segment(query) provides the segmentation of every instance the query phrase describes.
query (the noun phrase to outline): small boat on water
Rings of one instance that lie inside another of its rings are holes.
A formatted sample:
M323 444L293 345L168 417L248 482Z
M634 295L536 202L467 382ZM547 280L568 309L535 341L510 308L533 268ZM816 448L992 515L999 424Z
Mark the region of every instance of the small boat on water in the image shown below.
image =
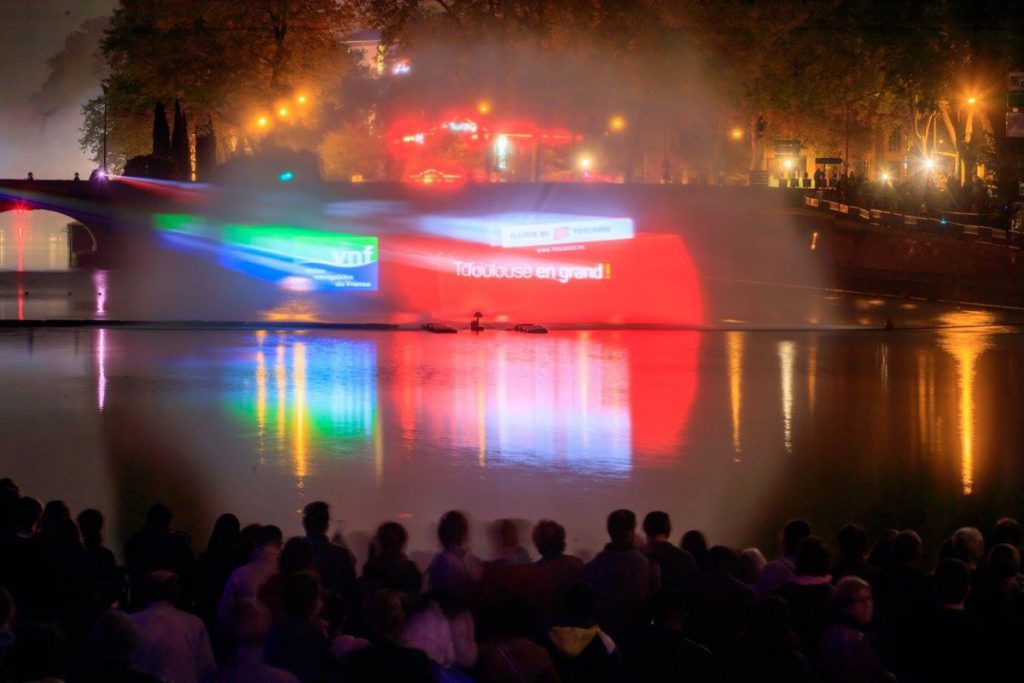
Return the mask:
M530 323L521 323L511 327L511 331L529 334L545 334L549 331L543 326Z
M422 330L438 334L454 334L458 332L456 328L440 323L427 323L422 326Z

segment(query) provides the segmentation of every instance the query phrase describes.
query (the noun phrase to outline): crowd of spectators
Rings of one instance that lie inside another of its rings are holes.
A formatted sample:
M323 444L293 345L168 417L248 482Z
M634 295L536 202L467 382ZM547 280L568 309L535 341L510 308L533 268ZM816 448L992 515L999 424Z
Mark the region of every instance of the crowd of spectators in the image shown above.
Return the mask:
M869 180L863 176L851 173L847 175L833 176L827 179L815 177L820 197L859 207L915 216L945 219L960 223L982 225L1003 229L1020 230L1020 198L1014 201L994 196L989 187L979 178L960 186L955 177L939 174L905 179Z
M841 529L833 545L814 535L808 522L794 519L781 531L779 554L768 562L758 549L737 550L709 543L700 531L687 531L675 545L669 515L658 510L645 515L640 534L635 513L620 508L606 518L609 543L587 563L566 553L566 530L554 520L537 521L531 535L537 559L520 542L517 524L505 519L495 526L495 557L485 562L470 551L470 524L464 513L449 511L438 522L439 550L423 572L406 554L407 532L398 522L379 526L362 571L340 538L327 538L332 513L326 502L311 502L303 511L304 536L285 539L276 525L242 524L233 514L219 517L204 550L196 557L187 536L174 530L171 510L157 503L125 544L123 567L104 543L102 514L92 509L73 514L61 500L42 505L5 478L0 485L0 680L136 683L399 681L507 682L556 681L921 681L1022 680L1022 664L1015 647L1024 635L1024 577L1020 572L1021 525L1001 518L985 537L977 528L962 527L940 544L937 563L926 568L923 541L913 530L888 531L872 545L865 530L851 523Z

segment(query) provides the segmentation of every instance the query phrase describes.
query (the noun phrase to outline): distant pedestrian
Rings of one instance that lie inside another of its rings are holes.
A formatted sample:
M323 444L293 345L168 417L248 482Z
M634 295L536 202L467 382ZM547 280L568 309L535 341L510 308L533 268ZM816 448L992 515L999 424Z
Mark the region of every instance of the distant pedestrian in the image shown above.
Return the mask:
M75 182L79 182L80 181L80 177L78 172L75 172L74 175L73 179Z
M27 176L27 180L29 181L33 181L34 179L34 175L32 172L28 172Z

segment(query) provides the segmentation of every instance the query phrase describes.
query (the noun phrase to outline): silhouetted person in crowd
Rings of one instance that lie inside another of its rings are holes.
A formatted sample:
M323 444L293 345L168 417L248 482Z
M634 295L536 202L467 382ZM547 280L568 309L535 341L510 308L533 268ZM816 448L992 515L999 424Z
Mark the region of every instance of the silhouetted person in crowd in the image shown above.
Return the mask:
M62 683L65 679L68 661L68 649L66 640L57 629L50 626L35 624L23 624L18 628L17 637L6 657L4 674L10 683Z
M18 501L21 497L20 490L14 481L7 477L0 479L0 540L14 531L14 511Z
M988 545L993 547L999 544L1009 544L1019 550L1024 540L1024 532L1019 522L1011 518L1001 518L997 522L993 529Z
M797 553L803 541L811 535L810 525L804 520L799 519L788 522L782 532L782 555L766 564L759 577L755 589L759 595L767 594L784 584L796 573L796 561Z
M449 511L443 515L439 523L437 533L443 550L435 556L427 570L426 584L429 590L444 592L467 604L471 604L476 589L482 577L483 566L480 560L467 549L469 538L469 523L465 515L458 511Z
M60 500L51 500L46 503L39 521L38 527L38 531L44 542L48 541L57 523L62 521L71 519L70 510L64 501Z
M281 617L281 594L284 581L288 576L300 572L307 572L316 573L313 548L312 544L304 537L293 537L286 542L278 557L278 564L276 573L267 578L258 589L257 596L262 603L269 608L271 615L276 619Z
M198 557L196 563L197 591L197 608L200 615L207 623L212 623L223 589L232 570L232 552L239 539L241 525L235 514L226 513L220 515L215 522L205 550Z
M79 172L75 172L73 178L73 179L75 182L79 182L80 181L80 177Z
M891 560L892 550L895 539L898 534L896 530L889 529L883 532L880 538L873 546L867 558L868 564L877 571L878 577L885 573L891 565L892 559Z
M689 552L673 545L669 540L671 533L671 523L669 515L661 510L646 514L643 524L643 530L647 540L645 553L649 559L659 566L662 587L682 595L686 595L692 583L699 575L696 562Z
M584 568L583 579L593 587L597 596L597 617L602 629L607 633L628 652L633 640L637 638L647 621L647 604L652 595L661 587L657 566L635 547L636 516L631 510L620 509L611 513L607 519L607 531L611 541Z
M424 651L433 662L443 669L457 668L469 671L476 663L479 651L475 640L476 630L473 614L459 597L441 590L426 594L419 608L410 613L398 640L400 645Z
M13 508L13 530L0 541L0 584L10 591L18 608L21 620L30 622L53 617L45 612L48 587L43 575L45 562L42 542L35 533L44 507L35 499L25 496L18 499Z
M233 639L234 646L228 659L212 677L208 679L209 683L298 683L299 679L293 674L283 669L269 666L264 662L264 644L270 630L271 622L269 611L258 601L246 598L235 603L231 621L234 626Z
M759 549L755 548L749 548L744 550L740 553L737 561L736 574L736 578L752 589L754 588L760 575L767 563L767 561Z
M254 549L248 563L235 570L228 579L218 606L218 625L226 632L231 632L230 618L234 611L236 602L242 599L256 599L261 586L278 571L278 558L281 552L282 538L282 531L274 525L261 526L255 536Z
M143 579L147 574L161 570L173 573L179 577L187 577L191 574L193 557L187 536L172 532L170 526L173 515L169 508L161 504L154 504L148 510L143 528L128 538L125 545L126 569L132 582Z
M722 680L731 683L748 683L752 681L785 681L789 683L809 683L812 679L810 667L807 659L796 646L796 638L793 632L789 608L785 600L768 595L752 606L749 623L734 647L729 650L725 656L720 658Z
M838 582L835 589L834 604L837 621L825 631L821 646L821 661L827 680L839 683L878 683L897 680L884 667L867 632L873 617L873 598L870 584L858 576L847 576Z
M68 639L70 662L74 670L86 657L89 630L95 617L102 608L95 559L82 545L77 525L70 518L60 518L51 523L49 537L44 547L44 570L41 576L48 583L44 593L47 613L55 620L63 635Z
M16 614L16 608L12 594L0 585L0 675L2 675L3 669L3 662L7 653L16 638L13 629L13 625Z
M547 630L544 643L548 650L563 683L617 681L622 677L622 657L614 640L600 629L595 616L596 597L590 585L582 581L578 581L569 587L564 596L564 613L561 619Z
M530 638L533 618L528 601L519 597L513 597L497 607L495 635L480 647L478 666L479 676L483 681L533 683L557 683L560 679L548 651Z
M356 578L354 557L347 547L334 542L326 535L331 521L330 508L326 502L317 501L308 504L303 511L303 525L307 538L313 546L315 566L323 588L348 596L353 590Z
M735 578L737 559L736 552L723 546L714 546L709 551L704 575L698 578L688 596L690 611L685 630L688 636L717 654L732 644L745 624L755 595L752 589Z
M495 524L494 535L496 551L495 563L518 566L531 564L532 560L527 550L520 545L518 529L514 521L510 519L501 519Z
M535 612L541 629L557 624L566 618L566 597L568 589L582 579L584 563L577 557L565 554L566 544L565 527L551 520L540 520L535 526L532 533L532 542L540 557L534 564L535 571L532 580L532 590Z
M712 655L707 648L687 638L684 632L686 613L684 596L670 590L663 589L656 594L651 602L652 626L644 635L631 667L631 679L637 683L667 683L674 681L700 682L713 680L714 669ZM714 552L708 558L713 561Z
M363 568L363 579L370 590L383 589L393 589L410 596L419 594L423 583L422 575L415 563L410 560L405 552L408 538L405 528L397 522L386 522L378 527L369 549L369 557Z
M1002 543L994 546L989 553L987 567L973 576L971 591L966 603L967 610L984 639L990 656L991 670L989 674L992 680L1020 680L1024 671L1024 666L1020 663L1018 649L1024 637L1024 578L1021 574L1021 557L1017 548L1009 543Z
M91 683L164 683L164 679L143 672L131 662L139 641L138 630L129 616L119 610L107 610L98 616L91 630L91 646L94 663L88 679Z
M299 572L286 577L282 585L282 618L271 629L265 645L265 658L268 665L284 669L292 673L304 683L319 683L333 680L337 675L337 664L332 652L330 644L318 618L321 608L320 585L315 574L307 572Z
M847 576L856 576L870 583L876 582L880 572L870 565L867 560L868 543L869 539L866 531L860 526L856 524L848 524L841 528L837 535L837 541L839 552L836 564L832 572L833 580L837 582Z
M830 609L832 601L832 590L830 572L831 554L821 539L811 536L801 542L797 555L796 572L787 582L776 589L774 594L786 600L790 607L793 625L801 649L811 662L815 662L822 635L830 620Z
M880 653L888 668L899 677L907 671L915 649L915 639L920 632L922 619L934 605L934 596L930 582L919 566L923 551L922 540L913 530L905 530L898 533L893 542L890 565L879 577L875 594L875 612L880 638Z
M139 641L133 657L134 664L142 671L164 679L170 683L197 683L213 672L215 667L211 646L206 627L198 617L178 609L175 605L180 599L180 579L175 575L163 569L143 576L139 584L146 607L130 616L138 631Z
M348 655L343 664L343 680L347 683L376 683L384 681L404 681L410 683L431 683L438 680L426 654L421 651L396 645L397 638L404 625L405 617L402 607L400 594L394 591L378 590L371 594L366 603L363 620L367 627L371 645Z
M987 663L980 649L982 634L977 623L964 609L970 590L971 573L966 564L960 560L949 558L939 562L934 575L934 583L937 607L925 608L920 618L915 621L918 638L903 640L904 647L913 647L912 652L898 659L911 679L923 681L954 681L993 680L984 675Z
M973 527L963 527L954 532L951 541L951 550L954 557L965 562L972 572L978 569L982 564L985 553L984 537L979 530Z
M688 552L693 557L699 572L704 572L708 549L707 541L703 533L698 530L690 530L685 532L680 541L680 548Z
M115 602L123 598L123 586L124 574L123 570L118 564L112 551L103 544L103 532L104 520L103 515L96 509L85 509L77 515L77 522L81 534L83 546L94 559L99 586L100 597L104 607L109 607Z
M27 180L29 181L33 181L34 180L34 176L33 172L28 172L27 176Z

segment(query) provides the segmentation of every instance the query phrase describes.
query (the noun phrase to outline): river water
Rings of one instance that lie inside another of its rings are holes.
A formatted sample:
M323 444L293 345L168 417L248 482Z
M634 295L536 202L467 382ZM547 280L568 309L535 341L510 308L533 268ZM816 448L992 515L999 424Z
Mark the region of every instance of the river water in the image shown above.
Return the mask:
M784 311L832 312L829 326L718 324L704 330L555 330L544 336L492 330L480 334L432 335L423 332L245 329L7 328L0 332L0 472L40 499L64 498L74 511L91 505L105 512L115 545L139 523L149 501L164 500L201 547L215 515L227 510L248 521L276 522L290 535L300 530L300 508L318 498L332 503L336 527L360 554L377 523L396 518L408 527L414 552L432 550L435 521L449 507L470 512L479 553L488 554L485 526L505 516L529 523L550 516L568 527L570 550L587 555L602 545L604 516L616 507L670 512L677 535L690 528L702 529L713 543L774 549L777 530L791 516L806 516L819 534L829 537L846 521L858 521L875 534L886 528L917 528L936 546L941 534L962 523L991 524L999 515L1021 515L1024 377L1019 313L810 289L778 289L772 296ZM108 272L68 270L62 222L35 220L33 244L20 244L12 221L0 233L0 300L0 319L104 317ZM906 325L884 332L877 322L896 315Z

